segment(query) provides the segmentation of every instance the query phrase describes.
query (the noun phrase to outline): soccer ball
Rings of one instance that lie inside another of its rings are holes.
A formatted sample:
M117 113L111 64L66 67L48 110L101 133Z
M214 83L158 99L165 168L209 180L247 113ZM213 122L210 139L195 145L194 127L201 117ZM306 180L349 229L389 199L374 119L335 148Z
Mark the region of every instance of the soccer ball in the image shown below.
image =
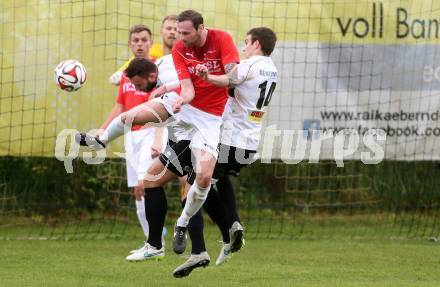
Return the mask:
M81 88L85 82L86 78L86 71L83 65L79 62L75 60L64 60L57 65L54 72L54 79L61 89L70 92L75 91Z

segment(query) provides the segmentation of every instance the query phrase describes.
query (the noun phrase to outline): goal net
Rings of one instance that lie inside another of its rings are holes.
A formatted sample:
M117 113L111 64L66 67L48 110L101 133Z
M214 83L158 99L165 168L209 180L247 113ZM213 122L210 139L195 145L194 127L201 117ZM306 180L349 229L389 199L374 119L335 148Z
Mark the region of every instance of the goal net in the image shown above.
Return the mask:
M94 160L95 154L82 149L66 152L64 144L70 145L72 132L92 130L99 127L115 103L117 88L108 83L109 76L131 56L127 44L129 26L142 23L150 27L156 42L161 42L159 33L162 17L192 8L202 12L207 27L223 29L231 34L240 51L246 34L251 27L266 26L277 32L278 42L272 57L278 69L278 83L266 113L258 161L244 170L234 182L241 214L249 236L285 237L308 236L339 236L434 237L440 233L439 212L440 195L437 191L439 174L440 136L439 114L440 100L440 52L438 48L440 29L440 3L426 0L414 1L259 0L209 1L193 0L133 1L20 1L4 0L0 5L0 238L43 237L141 236L141 232L137 225L133 197L126 186L124 161L120 157L124 141L118 140L105 152L106 160L101 163ZM74 59L83 63L87 71L87 82L78 92L70 93L60 90L53 81L53 70L60 60ZM180 211L178 187L172 183L168 187L170 222ZM34 226L22 232L21 226Z

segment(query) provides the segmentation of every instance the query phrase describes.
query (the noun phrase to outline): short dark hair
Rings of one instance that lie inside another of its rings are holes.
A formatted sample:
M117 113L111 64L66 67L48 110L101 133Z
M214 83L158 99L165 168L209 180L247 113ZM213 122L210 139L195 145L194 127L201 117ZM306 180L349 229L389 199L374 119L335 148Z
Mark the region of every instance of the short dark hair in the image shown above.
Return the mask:
M139 33L143 31L147 31L151 40L152 35L151 31L147 26L142 24L138 24L131 27L129 31L129 40L131 40L131 38L132 34L137 33Z
M194 10L186 10L182 12L177 16L177 21L180 22L187 21L191 21L195 29L198 29L199 25L204 23L204 21L202 15L198 12Z
M169 15L168 15L163 18L162 23L163 25L164 23L164 22L168 20L172 20L177 21L177 16L173 14Z
M130 63L126 69L125 71L125 75L129 78L131 78L135 76L148 77L151 73L156 72L157 72L157 67L154 63L149 60L142 58L134 58Z
M274 49L277 39L276 35L270 28L264 27L255 27L257 28L253 28L247 32L247 35L250 35L252 43L258 40L261 46L262 53L266 56L270 56Z

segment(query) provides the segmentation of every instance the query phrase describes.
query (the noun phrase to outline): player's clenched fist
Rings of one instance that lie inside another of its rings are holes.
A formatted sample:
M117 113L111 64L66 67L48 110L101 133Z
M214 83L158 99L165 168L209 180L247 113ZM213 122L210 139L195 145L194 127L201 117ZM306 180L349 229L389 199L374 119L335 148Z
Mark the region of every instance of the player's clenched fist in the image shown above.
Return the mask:
M182 106L184 102L182 97L180 95L176 100L173 105L173 112L176 113L180 112Z
M196 72L197 76L201 77L205 80L207 80L208 73L208 69L205 65L201 64L198 64L196 67Z

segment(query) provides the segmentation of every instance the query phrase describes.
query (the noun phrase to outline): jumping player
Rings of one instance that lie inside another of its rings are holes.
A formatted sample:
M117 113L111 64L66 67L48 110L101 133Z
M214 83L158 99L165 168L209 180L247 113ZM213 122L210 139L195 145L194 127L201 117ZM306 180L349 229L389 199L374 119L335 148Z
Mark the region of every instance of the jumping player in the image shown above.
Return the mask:
M248 31L245 40L244 52L246 59L242 61L226 75L216 75L210 74L210 69L205 65L197 65L196 73L206 81L220 87L229 87L233 89L227 103L223 116L223 127L219 150L219 157L213 175L214 183L211 188L208 199L204 205L205 209L222 230L223 246L215 265L220 265L228 259L232 253L238 251L244 242L243 231L237 211L233 187L228 175L237 176L242 168L253 162L260 139L262 120L271 99L277 83L277 70L270 56L274 49L276 42L276 35L271 29L264 27L258 27ZM187 276L192 270L191 265L187 261L176 269L173 274L177 277ZM226 216L229 233L224 230L222 222L219 222L219 216ZM217 205L217 196L219 197L225 208L221 209ZM204 242L198 242L197 245L204 246ZM190 233L194 232L191 225L189 229ZM196 236L197 241L204 237Z

